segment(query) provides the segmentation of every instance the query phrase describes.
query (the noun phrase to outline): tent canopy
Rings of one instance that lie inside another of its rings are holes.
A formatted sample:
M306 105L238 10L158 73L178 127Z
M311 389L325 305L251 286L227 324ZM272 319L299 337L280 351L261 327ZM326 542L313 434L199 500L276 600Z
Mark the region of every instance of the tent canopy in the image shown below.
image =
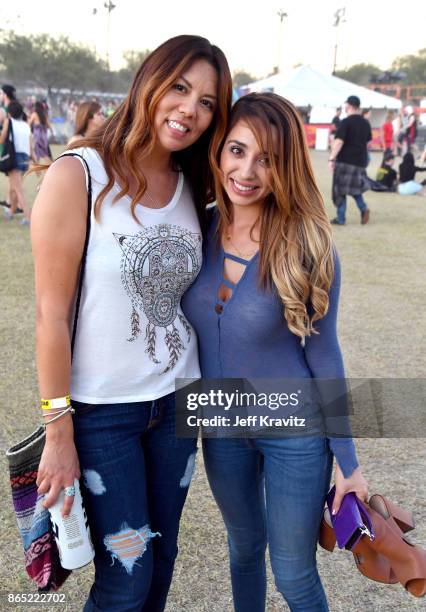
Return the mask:
M297 107L320 106L335 108L342 105L349 95L355 95L359 97L363 108L384 109L399 109L402 105L401 100L380 93L350 82L332 75L323 74L308 66L301 66L294 69L287 75L279 73L252 83L244 87L244 93L272 91L288 99Z

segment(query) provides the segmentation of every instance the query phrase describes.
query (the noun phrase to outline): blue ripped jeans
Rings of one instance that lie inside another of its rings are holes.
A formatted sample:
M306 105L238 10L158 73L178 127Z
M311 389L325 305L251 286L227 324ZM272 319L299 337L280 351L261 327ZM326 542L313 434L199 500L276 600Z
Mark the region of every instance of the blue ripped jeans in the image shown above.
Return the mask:
M159 612L164 610L178 550L177 541L180 519L195 463L196 439L178 439L175 435L174 393L152 402L92 405L73 402L76 412L74 419L75 440L82 475L81 486L95 550L95 580L83 611L128 611Z
M329 487L332 464L332 456L325 437L298 437L281 439L236 439L212 438L203 440L204 461L209 482L227 528L234 607L236 612L264 612L266 596L265 550L268 543L271 563L277 589L283 596L292 612L324 612L329 610L316 565L316 548L325 497Z

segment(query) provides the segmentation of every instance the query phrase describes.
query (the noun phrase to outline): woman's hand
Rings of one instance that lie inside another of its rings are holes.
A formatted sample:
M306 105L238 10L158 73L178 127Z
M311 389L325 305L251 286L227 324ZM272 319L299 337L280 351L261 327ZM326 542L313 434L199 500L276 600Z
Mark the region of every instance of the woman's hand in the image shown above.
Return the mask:
M40 462L37 480L38 494L48 494L43 504L46 508L51 507L57 500L61 490L68 486L74 485L74 480L80 478L80 470L78 457L73 438L73 428L71 418L69 416L58 419L58 423L49 424L46 429L46 441ZM62 508L62 516L68 516L71 510L74 499L74 496L65 496ZM58 425L61 420L65 421Z
M359 467L354 470L350 477L346 478L345 479L338 465L336 465L335 476L335 487L336 489L333 503L332 514L335 515L339 509L344 496L350 492L354 492L360 500L367 502L368 500L368 484Z

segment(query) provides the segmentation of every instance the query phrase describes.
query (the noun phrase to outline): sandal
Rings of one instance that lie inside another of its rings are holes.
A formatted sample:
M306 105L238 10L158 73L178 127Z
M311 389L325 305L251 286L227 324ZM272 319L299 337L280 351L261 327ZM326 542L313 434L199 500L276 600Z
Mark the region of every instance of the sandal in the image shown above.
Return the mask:
M370 510L370 516L379 515L386 525L388 529L386 536L388 549L391 545L388 555L393 570L399 581L413 596L420 597L426 596L426 550L410 542L403 537L401 531L408 531L414 528L412 514L396 506L380 495L373 495L369 502ZM392 531L393 537L389 536Z
M413 595L417 597L423 597L426 593L426 551L420 547L409 542L404 538L404 534L414 529L414 522L411 513L391 502L381 495L373 495L368 504L363 503L371 519L375 536L374 540L364 537L356 544L352 550L357 568L367 578L383 583L392 584L399 582ZM329 510L325 509L320 528L319 543L323 548L331 552L335 549L336 538L333 530Z
M398 583L398 579L394 573L388 559L383 555L369 547L370 541L362 538L352 551L357 568L363 575L372 580L387 584L394 584ZM328 508L326 508L323 517L320 528L319 545L330 552L334 550L336 542L336 537L332 526L330 514Z

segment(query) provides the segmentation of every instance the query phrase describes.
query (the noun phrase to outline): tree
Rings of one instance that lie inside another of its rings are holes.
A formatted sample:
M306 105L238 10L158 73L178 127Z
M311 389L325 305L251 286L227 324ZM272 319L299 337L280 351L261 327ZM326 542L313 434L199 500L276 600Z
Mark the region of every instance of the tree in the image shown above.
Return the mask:
M142 63L148 56L152 52L148 49L140 51L130 50L124 52L123 57L125 61L125 66L124 70L128 70L134 77L134 75Z
M393 61L392 66L393 69L406 73L405 83L414 84L426 84L426 48L419 50L417 55L407 55L398 57Z
M373 75L378 75L382 72L380 68L373 64L360 63L356 64L345 70L336 71L335 76L336 76L354 83L361 85L368 85L370 81L370 77Z
M243 70L239 70L234 72L233 77L233 82L235 89L253 82L257 79L255 77L249 73Z
M37 61L41 58L36 58L33 51L33 42L29 37L19 36L10 31L2 34L2 38L0 42L0 60L3 68L9 79L17 83L26 82L36 73Z
M126 91L129 87L136 73L143 61L147 58L151 51L146 49L142 51L129 50L124 52L123 56L125 63L125 67L112 74L112 80L115 90Z
M46 34L22 36L10 30L4 34L0 43L0 60L4 67L8 78L16 84L35 85L45 88L49 94L52 89L68 88L72 91L93 89L97 89L105 76L106 68L104 62L98 60L92 51L84 46L73 43L66 37L54 38Z

